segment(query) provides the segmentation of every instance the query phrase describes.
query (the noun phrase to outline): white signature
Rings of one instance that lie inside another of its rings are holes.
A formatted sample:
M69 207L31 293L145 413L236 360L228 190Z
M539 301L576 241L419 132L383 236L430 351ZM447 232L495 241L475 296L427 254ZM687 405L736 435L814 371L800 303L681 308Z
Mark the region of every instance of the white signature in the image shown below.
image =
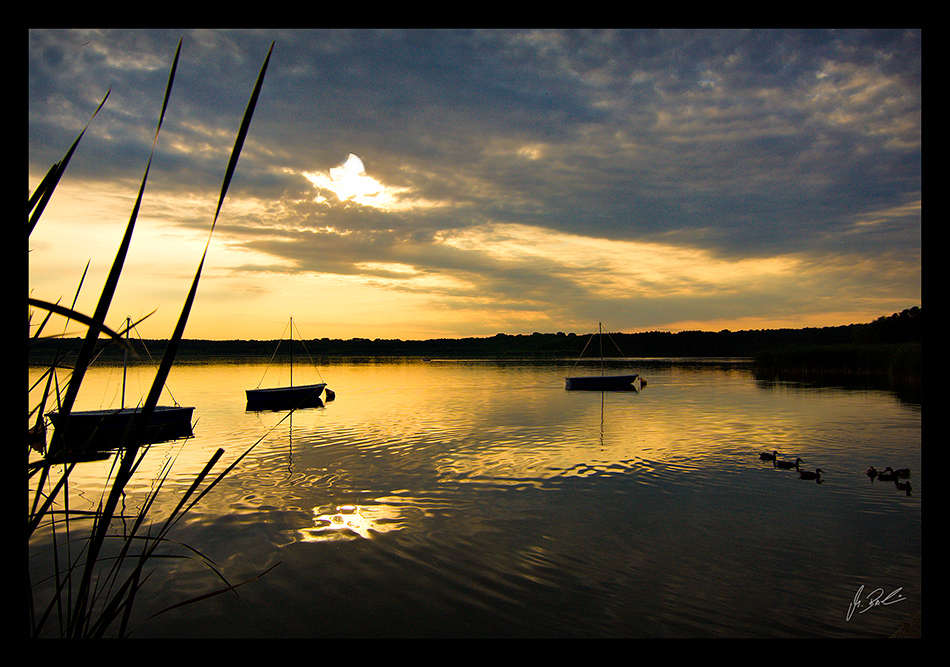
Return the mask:
M887 606L907 599L901 593L902 587L897 588L885 596L885 590L879 587L868 593L865 599L861 599L862 593L865 587L862 584L858 589L853 600L849 605L846 620L850 621L852 616L856 610L858 614L862 614L869 610L878 606Z

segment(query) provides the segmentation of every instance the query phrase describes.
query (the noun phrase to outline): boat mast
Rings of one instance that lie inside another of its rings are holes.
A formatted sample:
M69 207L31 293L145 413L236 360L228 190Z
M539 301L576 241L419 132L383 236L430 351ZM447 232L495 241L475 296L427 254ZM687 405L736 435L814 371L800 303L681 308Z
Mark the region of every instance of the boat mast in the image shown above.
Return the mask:
M127 316L127 323L126 337L127 345L123 351L124 356L123 371L122 396L121 397L121 408L124 409L124 405L126 390L127 364L128 351L129 331L131 325L130 316Z
M602 339L602 323L599 322L599 333L598 338L600 349L601 373L602 377L604 374L604 363Z

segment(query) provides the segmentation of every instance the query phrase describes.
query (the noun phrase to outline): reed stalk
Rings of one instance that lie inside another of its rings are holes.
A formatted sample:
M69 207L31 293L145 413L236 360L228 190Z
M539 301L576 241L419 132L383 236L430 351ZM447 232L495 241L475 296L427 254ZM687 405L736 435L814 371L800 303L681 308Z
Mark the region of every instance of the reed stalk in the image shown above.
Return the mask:
M85 326L86 332L66 386L61 390L56 373L61 361L57 358L39 381L45 383L37 406L31 406L27 467L32 497L28 514L28 542L41 533L48 540L53 566L51 574L31 571L28 605L31 636L93 637L128 636L135 598L149 577L147 569L158 560L171 557L156 550L173 542L168 535L177 522L254 448L255 443L224 471L212 476L212 469L224 453L220 448L197 475L180 502L161 523L153 523L149 514L167 479L173 463L166 464L135 516L127 517L119 507L128 484L148 452L144 431L162 393L191 313L212 235L249 129L274 44L267 53L242 120L225 174L207 241L182 310L142 408L136 429L128 434L115 454L96 511L78 512L69 507L69 476L83 460L84 452L73 451L57 428L42 459L31 461L31 451L44 450L39 437L45 434L44 408L53 401L64 416L72 410L85 374L100 347L101 334L111 343L126 345L121 333L106 326L107 315L123 269L143 197L155 149L169 102L183 44L179 42L173 61L150 154L129 221L92 316L71 308L38 298L29 298L30 309L46 312L33 337L38 338L54 313ZM60 162L54 164L31 197L28 230L32 233L89 124L87 124ZM210 560L191 548L188 555L205 564L223 582L213 595L232 591L242 584L230 584ZM39 580L52 581L54 592L47 601L34 599L33 589ZM173 608L209 597L180 601ZM111 534L120 521L124 528L116 535ZM108 99L108 91L89 123Z

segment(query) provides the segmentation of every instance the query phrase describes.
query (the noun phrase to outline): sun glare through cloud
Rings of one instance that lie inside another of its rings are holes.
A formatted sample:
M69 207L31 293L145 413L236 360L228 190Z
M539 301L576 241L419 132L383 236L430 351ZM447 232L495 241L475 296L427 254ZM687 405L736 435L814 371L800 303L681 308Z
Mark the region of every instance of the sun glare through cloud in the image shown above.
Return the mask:
M324 193L330 193L340 202L345 204L351 202L385 211L393 211L424 207L430 207L434 204L412 197L409 188L385 185L375 178L367 174L363 161L359 156L350 153L344 162L324 172L304 172L303 176L308 179L319 192L316 201L329 201Z

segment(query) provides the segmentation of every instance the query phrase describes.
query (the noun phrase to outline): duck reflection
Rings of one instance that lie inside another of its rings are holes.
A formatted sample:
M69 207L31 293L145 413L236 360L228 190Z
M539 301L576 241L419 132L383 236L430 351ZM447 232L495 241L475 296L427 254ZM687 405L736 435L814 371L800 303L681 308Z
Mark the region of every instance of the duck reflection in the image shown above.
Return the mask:
M794 462L790 461L782 460L776 460L774 465L778 468L783 469L791 469L800 470L800 463L804 462L801 458L796 458Z
M882 481L893 481L897 489L905 492L907 496L911 496L912 486L910 482L900 480L906 480L911 476L911 472L909 468L903 468L895 470L888 465L883 471L877 471L872 465L866 473L872 482L876 479Z

